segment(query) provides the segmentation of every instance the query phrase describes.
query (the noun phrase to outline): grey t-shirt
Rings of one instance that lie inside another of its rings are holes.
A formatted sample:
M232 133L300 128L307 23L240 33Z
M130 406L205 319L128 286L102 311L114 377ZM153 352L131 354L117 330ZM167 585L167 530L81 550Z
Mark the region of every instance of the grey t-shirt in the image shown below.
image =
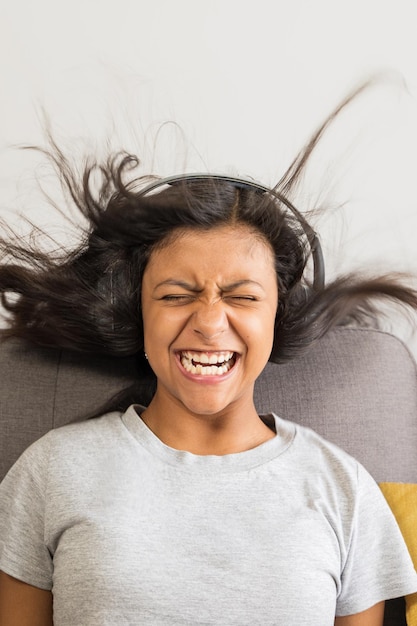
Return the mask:
M310 430L273 416L277 436L250 451L222 456L200 456L166 447L141 421L138 407L130 407L125 414L112 413L103 417L51 431L24 453L0 485L0 569L34 586L53 590L55 626L151 625L156 626L236 625L333 626L335 616L357 613L384 599L417 591L417 578L398 528L377 485L355 460Z

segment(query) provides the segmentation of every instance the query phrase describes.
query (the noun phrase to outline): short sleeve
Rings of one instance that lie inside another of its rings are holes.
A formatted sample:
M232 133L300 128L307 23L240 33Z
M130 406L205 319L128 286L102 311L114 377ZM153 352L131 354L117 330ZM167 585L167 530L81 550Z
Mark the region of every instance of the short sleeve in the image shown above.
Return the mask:
M340 616L358 613L381 601L406 595L417 591L417 575L397 523L379 487L363 467L358 465L358 484L357 499L346 560L343 567L341 591L337 601L336 615Z
M47 472L49 453L49 437L45 436L27 449L11 469L0 485L0 570L22 581L37 587L50 590L52 586L52 559L48 549L45 544L45 493L47 481Z

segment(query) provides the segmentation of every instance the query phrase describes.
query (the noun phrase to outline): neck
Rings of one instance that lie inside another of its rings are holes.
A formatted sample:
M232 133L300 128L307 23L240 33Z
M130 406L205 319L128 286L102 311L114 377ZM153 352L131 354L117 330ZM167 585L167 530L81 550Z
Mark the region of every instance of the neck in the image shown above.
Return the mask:
M197 455L223 455L241 452L254 448L275 436L274 432L260 419L252 402L238 407L229 407L220 413L212 414L200 414L192 413L179 403L175 404L165 402L156 394L150 405L141 415L143 421L161 441L170 447L180 450L184 450Z

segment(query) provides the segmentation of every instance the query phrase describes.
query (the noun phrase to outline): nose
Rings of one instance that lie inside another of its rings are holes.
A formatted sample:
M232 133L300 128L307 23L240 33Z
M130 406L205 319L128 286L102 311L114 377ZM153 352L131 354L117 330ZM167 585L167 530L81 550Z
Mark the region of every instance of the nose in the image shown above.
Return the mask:
M200 303L196 311L195 310L191 321L193 331L206 340L214 339L228 329L228 318L222 302L217 300L216 302L206 303Z

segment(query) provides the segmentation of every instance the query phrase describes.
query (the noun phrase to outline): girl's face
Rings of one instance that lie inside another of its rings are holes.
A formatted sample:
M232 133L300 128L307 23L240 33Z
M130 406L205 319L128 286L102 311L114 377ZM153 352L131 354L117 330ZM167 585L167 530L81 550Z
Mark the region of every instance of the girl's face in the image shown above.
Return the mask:
M185 231L152 253L143 277L142 290L142 306L145 347L150 364L157 378L156 396L167 407L177 407L197 415L217 415L232 408L243 411L248 402L252 403L254 383L268 360L272 347L278 295L273 253L268 244L244 226L222 226L206 232L193 230Z

